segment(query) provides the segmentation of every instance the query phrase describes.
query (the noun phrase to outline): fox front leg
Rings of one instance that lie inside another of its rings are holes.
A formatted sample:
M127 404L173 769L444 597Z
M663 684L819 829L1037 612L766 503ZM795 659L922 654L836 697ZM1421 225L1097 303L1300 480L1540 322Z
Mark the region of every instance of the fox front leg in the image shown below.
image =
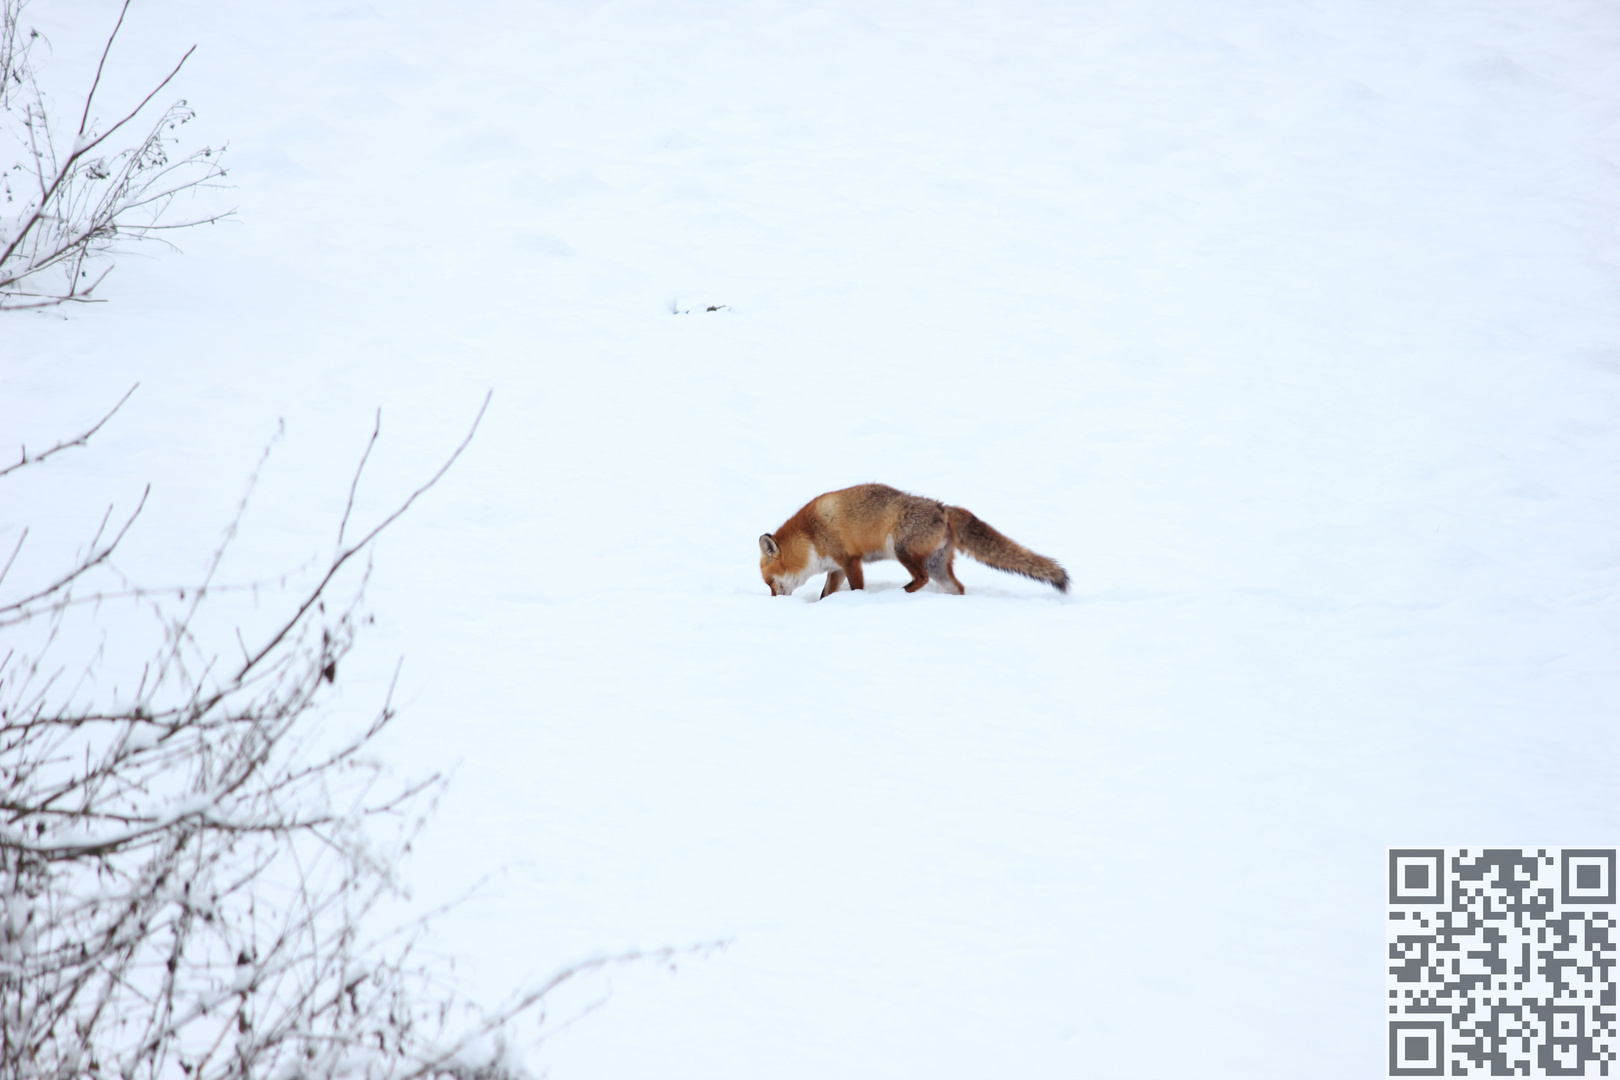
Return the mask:
M864 574L860 558L858 555L846 560L840 560L839 564L842 574L847 577L848 583L852 590L864 590Z
M835 569L827 573L825 585L821 595L823 599L835 592L844 585L846 578L845 572L839 569Z

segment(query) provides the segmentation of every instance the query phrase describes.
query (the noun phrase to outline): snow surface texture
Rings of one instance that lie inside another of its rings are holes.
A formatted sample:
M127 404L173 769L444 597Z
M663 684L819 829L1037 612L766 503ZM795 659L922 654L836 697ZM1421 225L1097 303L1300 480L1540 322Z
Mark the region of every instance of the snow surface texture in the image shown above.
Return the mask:
M385 428L360 508L375 515L433 470L493 386L489 419L461 464L382 544L370 596L379 624L336 687L354 716L367 714L403 652L402 716L385 749L405 775L461 764L410 871L424 905L497 875L439 928L438 946L486 999L603 951L732 938L729 949L679 968L621 967L558 1004L553 1023L608 1000L530 1057L557 1077L1362 1077L1382 1074L1385 848L1454 844L1613 844L1620 833L1617 624L1620 608L1619 15L1602 3L896 3L215 3L141 0L130 17L110 102L201 45L174 89L201 112L187 140L229 140L238 222L180 238L185 256L125 260L102 289L109 304L0 325L0 445L44 446L92 421L136 379L143 387L95 442L9 488L0 528L82 543L107 502L155 493L119 565L153 584L197 575L279 416L288 422L222 576L296 567L327 551L376 405ZM1071 597L966 563L967 597L903 593L897 564L873 567L867 593L771 600L758 576L756 539L820 491L872 479L959 504L1072 571ZM58 94L84 83L114 4L36 1L28 12L52 37Z

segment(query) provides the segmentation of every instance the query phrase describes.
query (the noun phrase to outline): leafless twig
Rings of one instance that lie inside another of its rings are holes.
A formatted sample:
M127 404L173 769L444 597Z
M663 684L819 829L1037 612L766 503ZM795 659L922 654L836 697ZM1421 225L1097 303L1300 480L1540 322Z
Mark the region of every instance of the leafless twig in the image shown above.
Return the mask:
M98 432L122 407L140 386L137 381L101 419L88 429L72 439L61 440L49 449L32 457L28 454L26 446L22 447L20 459L11 465L0 468L0 478L27 465L40 462L65 449L85 446L90 438Z

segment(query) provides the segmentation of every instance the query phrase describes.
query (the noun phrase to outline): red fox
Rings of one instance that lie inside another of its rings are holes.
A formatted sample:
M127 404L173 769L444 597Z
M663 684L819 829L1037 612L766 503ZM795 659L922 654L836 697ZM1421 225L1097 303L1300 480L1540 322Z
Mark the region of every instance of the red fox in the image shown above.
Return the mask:
M906 592L916 592L932 578L946 591L959 595L966 592L951 569L957 548L983 564L1050 584L1066 594L1071 578L1058 563L1021 546L965 510L874 483L826 493L808 503L774 533L760 536L762 576L774 595L789 595L815 573L828 572L821 596L825 598L848 582L851 589L864 589L863 563L896 558L911 575Z

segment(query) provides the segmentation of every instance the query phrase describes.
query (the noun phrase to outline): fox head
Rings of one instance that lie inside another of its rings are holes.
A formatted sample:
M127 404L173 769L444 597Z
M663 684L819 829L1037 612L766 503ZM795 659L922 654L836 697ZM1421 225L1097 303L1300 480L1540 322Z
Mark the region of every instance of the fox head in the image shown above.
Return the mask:
M762 553L760 563L762 578L770 588L773 596L790 595L803 581L807 575L802 568L796 570L789 567L789 560L775 537L768 533L760 536L759 542Z

